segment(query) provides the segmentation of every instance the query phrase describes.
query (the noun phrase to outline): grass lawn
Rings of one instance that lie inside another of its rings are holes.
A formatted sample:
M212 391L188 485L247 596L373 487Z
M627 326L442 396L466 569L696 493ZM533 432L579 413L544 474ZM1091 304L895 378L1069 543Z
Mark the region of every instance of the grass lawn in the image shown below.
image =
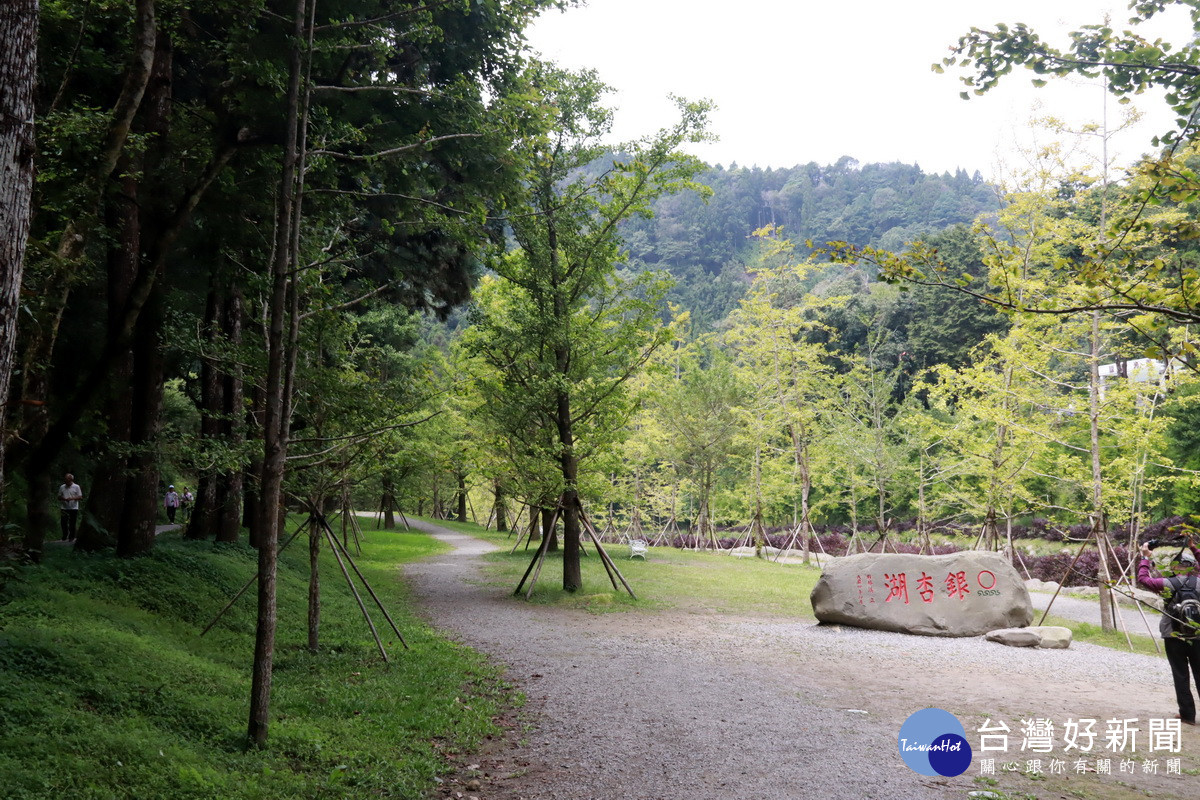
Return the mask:
M638 597L635 602L623 589L616 593L589 540L586 546L587 556L582 561L584 591L572 594L562 590L562 553L548 553L530 601L557 604L597 611L672 608L682 610L735 614L750 613L813 619L809 596L821 572L817 568L750 558L738 558L701 551L686 551L668 547L651 548L648 559L628 559L629 548L622 544L605 544L605 548ZM537 549L537 542L510 555L516 537L485 530L474 524L429 519L433 523L489 540L503 549L486 557L492 566L487 577L490 583L516 587Z
M762 559L733 557L706 552L685 551L667 547L651 548L648 560L628 559L628 546L611 543L605 547L637 595L635 602L622 590L615 593L598 558L593 555L582 560L584 591L574 594L561 590L561 554L549 553L530 601L585 609L595 612L671 609L732 614L751 613L814 620L809 596L821 572L817 567L798 564L778 564ZM475 524L440 520L427 521L482 538L501 546L502 550L486 557L493 566L485 579L497 585L516 587L536 550L537 543L509 555L516 536L488 531ZM1096 625L1049 615L1044 624L1071 628L1075 640L1128 651L1129 646L1122 632L1104 632ZM1135 652L1156 655L1154 643L1148 636L1132 635ZM1035 610L1034 623L1041 619L1041 612Z
M43 566L24 568L0 592L0 797L7 799L192 798L414 798L426 796L450 752L468 752L495 730L490 719L513 699L494 668L476 654L437 635L416 616L397 574L398 565L444 550L445 546L422 533L366 532L359 564L413 648L405 652L378 613L373 614L392 661L384 665L332 556L323 558L322 650L315 655L306 650L307 546L302 536L280 557L279 620L269 747L247 750L245 737L254 631L254 591L248 592L206 637L198 634L255 570L256 552L247 547L184 541L175 534L163 535L151 555L133 559L79 555L63 547L50 547Z

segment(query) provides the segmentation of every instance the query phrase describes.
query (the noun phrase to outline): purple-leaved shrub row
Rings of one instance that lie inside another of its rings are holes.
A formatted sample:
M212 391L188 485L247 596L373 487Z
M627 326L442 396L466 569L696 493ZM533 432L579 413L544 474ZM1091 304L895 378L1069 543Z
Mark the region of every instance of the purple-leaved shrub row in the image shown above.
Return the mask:
M1041 556L1033 556L1018 552L1014 556L1013 565L1021 575L1041 580L1058 582L1066 586L1096 585L1101 574L1099 551L1091 546L1076 558L1079 543L1089 535L1090 527L1086 524L1067 526L1054 525L1043 519L1033 519L1029 525L1013 526L1013 539L1040 539L1052 542L1064 542L1065 551ZM847 526L829 525L809 536L808 546L811 551L837 557L846 555L853 531ZM979 526L937 525L936 532L943 534L959 534L964 545L944 544L933 546L932 554L941 555L962 551L973 546L979 534ZM1179 525L1189 521L1177 515L1146 526L1139 540L1172 537ZM765 541L770 547L803 549L803 542L787 528L779 527L765 530ZM922 549L917 545L895 541L894 534L916 530L914 521L895 524L887 541L887 552L919 554ZM1126 545L1115 543L1109 565L1110 572L1116 576L1128 569L1130 554ZM882 552L878 533L874 528L864 527L859 530L857 551ZM745 531L724 530L717 533L717 545L724 550L748 543ZM669 545L679 548L704 548L710 544L707 540L688 534L678 534L666 540ZM1110 533L1114 541L1128 540L1128 526L1114 526Z

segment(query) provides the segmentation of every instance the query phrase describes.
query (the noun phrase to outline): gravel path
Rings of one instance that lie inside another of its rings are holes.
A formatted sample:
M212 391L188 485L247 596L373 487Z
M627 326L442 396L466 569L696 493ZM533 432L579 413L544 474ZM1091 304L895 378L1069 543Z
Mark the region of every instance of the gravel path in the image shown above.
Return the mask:
M479 557L492 545L433 525L410 522L455 546L455 552L407 567L406 574L433 621L456 638L509 666L508 676L526 695L531 728L506 746L476 757L480 789L445 786L445 792L485 800L596 800L812 798L965 798L979 766L956 778L927 778L905 768L896 750L897 732L909 714L925 707L942 707L962 719L971 742L985 717L1005 719L1019 742L1021 718L1136 718L1171 717L1175 711L1165 660L1077 644L1065 651L1008 648L978 639L935 639L785 620L683 612L591 613L526 604L479 580ZM1087 781L1102 784L1104 797L1145 796L1141 790L1123 796L1117 776L1050 777L1035 784L1016 774L1001 778L1046 797L1045 791L1088 790ZM1136 776L1136 786L1159 797L1195 797L1195 777ZM1190 728L1184 734L1185 767L1195 767L1200 737ZM1009 757L1025 759L1014 742Z

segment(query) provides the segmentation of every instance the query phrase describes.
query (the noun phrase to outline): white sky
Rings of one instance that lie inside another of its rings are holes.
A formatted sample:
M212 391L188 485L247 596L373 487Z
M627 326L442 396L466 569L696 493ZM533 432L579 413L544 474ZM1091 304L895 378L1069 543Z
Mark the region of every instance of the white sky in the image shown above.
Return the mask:
M958 96L963 87L953 69L939 76L930 69L971 26L991 27L998 22L1026 22L1055 45L1066 45L1065 31L1101 21L1107 11L1118 29L1127 27L1126 3L1106 0L856 0L842 4L809 0L590 0L590 6L546 14L529 32L530 44L547 58L570 68L592 67L615 91L609 103L617 109L615 137L625 141L669 125L674 113L666 95L711 99L718 105L710 126L721 142L693 147L693 153L712 163L786 167L813 161L826 165L847 154L863 163L899 161L919 164L927 173L962 168L995 178L1002 164L1016 162L1018 141L1030 141L1027 123L1032 116L1052 114L1076 125L1101 121L1105 109L1100 85L1054 78L1043 90L1031 86L1032 71L1016 70L993 92L965 101ZM1109 150L1127 162L1148 149L1151 136L1171 129L1173 116L1158 97L1146 96L1134 105L1146 114L1139 127L1116 135ZM1141 32L1181 45L1191 37L1187 15L1174 14ZM1109 125L1117 123L1125 107L1108 100Z

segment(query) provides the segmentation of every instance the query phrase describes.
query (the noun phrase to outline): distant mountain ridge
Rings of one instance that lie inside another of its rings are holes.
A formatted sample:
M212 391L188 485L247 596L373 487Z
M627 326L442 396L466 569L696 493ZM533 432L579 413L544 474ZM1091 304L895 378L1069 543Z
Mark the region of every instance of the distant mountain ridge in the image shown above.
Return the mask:
M898 163L861 165L848 155L825 167L812 162L790 168L712 167L698 179L714 192L707 204L692 192L660 199L654 206L654 218L629 220L622 229L630 257L631 270L667 270L678 281L672 299L713 324L736 305L745 287L745 264L755 250L751 232L766 225L782 226L784 236L796 243L837 240L898 250L905 242L974 220L978 215L998 209L996 189L984 181L979 172L925 173L919 166Z

